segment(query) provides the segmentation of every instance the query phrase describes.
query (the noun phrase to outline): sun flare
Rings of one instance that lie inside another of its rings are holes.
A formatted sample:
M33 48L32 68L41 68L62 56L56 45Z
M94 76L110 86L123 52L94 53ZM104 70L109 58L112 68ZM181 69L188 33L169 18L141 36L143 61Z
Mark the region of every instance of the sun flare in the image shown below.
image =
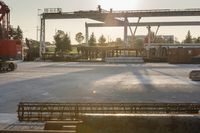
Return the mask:
M137 9L138 5L138 0L101 0L100 2L99 0L99 5L101 5L103 9L108 9L112 8L114 10L132 10Z

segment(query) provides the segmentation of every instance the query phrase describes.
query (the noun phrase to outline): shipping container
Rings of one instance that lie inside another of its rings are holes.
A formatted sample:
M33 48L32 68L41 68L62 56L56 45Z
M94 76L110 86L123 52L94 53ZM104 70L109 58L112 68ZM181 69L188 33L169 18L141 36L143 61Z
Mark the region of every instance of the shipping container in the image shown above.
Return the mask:
M22 48L21 41L17 40L0 40L0 59L3 60L18 60L22 59Z
M192 58L196 56L200 55L200 48L183 48L179 47L181 48L170 48L168 54L168 62L174 64L182 63L187 64L192 63Z

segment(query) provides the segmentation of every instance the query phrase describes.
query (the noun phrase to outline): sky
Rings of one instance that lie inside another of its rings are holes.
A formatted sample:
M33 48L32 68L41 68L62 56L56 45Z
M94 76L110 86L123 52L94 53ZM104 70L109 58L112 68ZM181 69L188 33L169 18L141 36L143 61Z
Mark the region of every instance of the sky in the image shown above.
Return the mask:
M114 10L135 10L158 9L176 9L195 8L199 8L200 4L200 0L2 0L11 8L11 25L14 27L20 26L24 33L24 38L37 39L37 28L40 24L40 20L38 14L42 13L44 8L62 8L62 12L70 12L82 10L96 10L98 5L101 5L102 8L108 10L111 8ZM68 33L70 36L73 44L77 43L74 38L76 33L81 32L85 35L85 22L96 22L88 19L68 19L66 20L47 20L46 25L46 41L53 42L53 37L55 34L56 30L62 30ZM196 27L188 26L182 27L160 27L158 35L174 35L180 42L184 39L186 35L189 29L194 37L200 36L200 26L194 26ZM89 31L90 35L93 31L97 39L103 34L107 40L112 41L119 37L123 38L123 28L103 28L90 28ZM142 18L140 22L151 21L189 21L191 20L196 21L200 21L200 17L179 17L175 18L173 17L167 18ZM142 28L138 28L136 35L146 35L147 31L146 26ZM129 20L132 22L137 22L137 18ZM157 27L152 27L152 31L155 32ZM130 35L130 31L128 34Z

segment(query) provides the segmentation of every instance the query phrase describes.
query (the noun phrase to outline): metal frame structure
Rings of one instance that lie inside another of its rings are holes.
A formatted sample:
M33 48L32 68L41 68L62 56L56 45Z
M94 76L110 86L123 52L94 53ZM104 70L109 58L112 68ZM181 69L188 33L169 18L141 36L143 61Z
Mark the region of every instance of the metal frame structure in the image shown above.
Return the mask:
M68 12L63 12L61 11L63 10L55 8L57 9L46 9L44 13L41 14L41 22L40 43L40 53L45 53L45 20L54 19L78 19L85 18L103 22L103 24L94 24L98 26L98 25L103 26L123 26L124 28L124 41L127 46L127 32L128 26L148 26L148 32L150 32L150 27L153 26L172 26L195 25L199 25L200 21L190 22L152 22L140 23L140 19L144 17L169 17L190 16L200 16L200 10L199 8L187 9L177 9L169 10L171 9L145 10L131 10L115 11L109 10L111 11L106 11L99 8L99 10L82 11ZM129 24L128 19L128 18L133 17L139 18L138 22L136 23ZM86 45L88 42L88 36L89 32L87 28L88 24L87 23L85 24L86 28L85 30L86 34ZM149 41L148 43L150 47L150 39L148 39ZM137 29L137 27L134 32L135 33Z
M80 116L87 114L198 114L200 109L200 104L198 103L50 103L28 102L21 102L18 106L18 117L19 121L42 121L55 120L53 121L60 120L75 119L79 119Z
M43 55L46 51L45 40L45 19L41 18L41 23L40 36L40 57L42 57L42 53Z
M140 27L151 26L198 26L200 25L200 21L186 21L184 22L147 22L133 23L129 23L130 26L135 26L136 28L136 26ZM86 23L86 26L87 28L92 27L122 27L125 25L121 24L116 25L101 23Z

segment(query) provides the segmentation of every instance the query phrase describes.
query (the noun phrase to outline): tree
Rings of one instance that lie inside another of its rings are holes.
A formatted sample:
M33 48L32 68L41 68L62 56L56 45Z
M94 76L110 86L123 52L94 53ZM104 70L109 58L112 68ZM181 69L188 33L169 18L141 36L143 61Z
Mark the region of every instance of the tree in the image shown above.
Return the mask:
M132 48L133 48L135 43L135 38L136 40L135 36L131 36L129 37L128 38L128 45Z
M142 39L136 39L134 44L134 48L137 49L143 49L143 47L144 43Z
M106 46L105 41L106 43L106 39L103 34L102 37L101 35L98 41L100 46Z
M122 39L120 38L116 38L116 46L123 46L123 42L124 43Z
M66 33L63 40L63 52L66 51L68 52L72 50L71 43L71 41L69 35Z
M192 43L192 37L190 31L191 30L189 30L185 38L184 43Z
M200 43L200 37L199 37L195 39L195 43Z
M38 41L26 38L25 40L26 46L29 48L25 50L26 56L25 55L25 60L30 61L32 61L39 57L39 42Z
M23 33L20 27L18 25L17 29L13 29L12 31L12 35L14 40L22 40L23 38Z
M55 36L54 37L56 47L55 52L56 53L57 52L61 52L62 55L65 51L66 52L71 51L71 41L68 35L68 34L61 30L58 30Z
M135 50L136 48L136 56L140 55L141 57L142 53L142 49L144 48L144 44L143 39L135 39L134 48Z
M82 33L80 32L79 31L76 35L75 39L80 45L84 39L84 37Z
M155 42L153 43L166 43L165 39L161 36L156 36L158 37L155 37L153 41Z
M92 36L91 34L90 38L88 42L89 46L96 46L96 39L94 35L94 33L92 33Z

